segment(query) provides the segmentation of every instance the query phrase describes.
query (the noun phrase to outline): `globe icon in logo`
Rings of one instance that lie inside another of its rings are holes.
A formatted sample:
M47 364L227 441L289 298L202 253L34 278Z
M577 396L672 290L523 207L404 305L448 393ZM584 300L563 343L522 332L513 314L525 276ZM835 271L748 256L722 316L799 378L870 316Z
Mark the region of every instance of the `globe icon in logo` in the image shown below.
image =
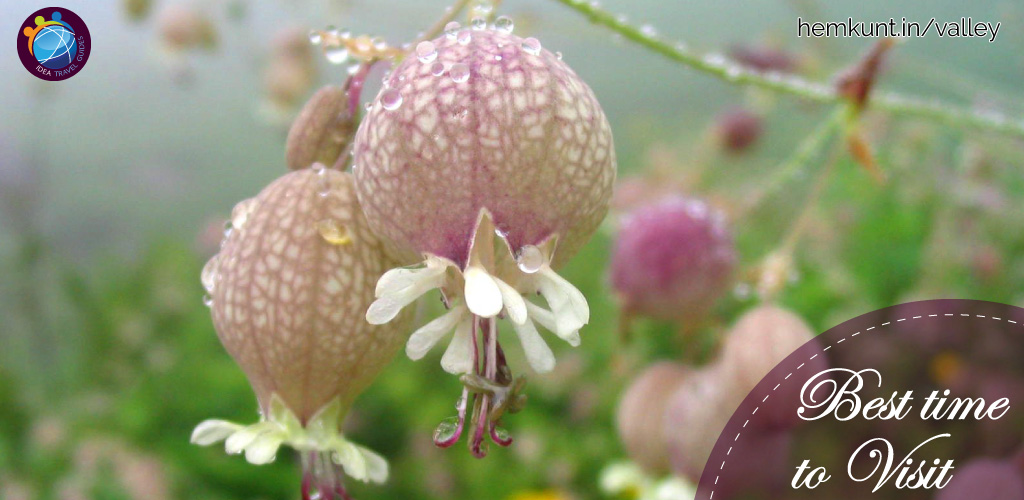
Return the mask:
M67 23L62 20L61 12L53 12L51 20L47 21L41 16L35 17L36 28L25 28L25 35L29 37L28 44L31 53L41 66L54 70L58 70L69 66L75 59L77 52L77 44L75 33Z

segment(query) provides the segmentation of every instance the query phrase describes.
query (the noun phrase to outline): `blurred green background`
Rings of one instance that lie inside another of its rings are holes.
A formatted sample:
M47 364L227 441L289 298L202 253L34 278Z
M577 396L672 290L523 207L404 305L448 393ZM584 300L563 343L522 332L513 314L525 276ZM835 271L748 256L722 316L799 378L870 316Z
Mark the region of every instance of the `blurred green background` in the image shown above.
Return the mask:
M343 26L401 44L443 13L446 1L290 0L152 0L152 12L133 21L121 1L65 0L89 24L94 48L86 69L68 82L39 82L20 67L13 41L23 17L50 2L4 2L0 8L0 33L10 34L0 64L0 342L0 499L297 499L298 463L283 452L275 464L256 468L219 450L188 445L191 428L206 417L253 421L257 406L243 375L220 346L203 303L198 271L216 248L222 223L233 205L284 173L285 119L266 114L265 78L272 41L281 30ZM517 34L536 36L551 50L558 50L595 91L614 129L621 177L668 174L690 195L710 199L730 214L741 258L740 286L781 243L797 215L808 209L811 224L797 248L793 282L778 297L819 331L863 312L905 300L944 297L986 299L1021 305L1024 279L1024 144L1004 137L871 114L863 125L890 180L880 185L845 155L840 156L820 198L807 208L807 196L824 160L817 157L755 211L741 213L739 203L760 190L829 110L796 99L738 88L684 68L629 44L551 0L505 0L500 11L516 19ZM605 274L615 213L564 274L587 295L594 313L580 349L556 346L556 373L531 379L529 407L506 422L517 443L476 461L462 445L439 451L430 442L434 426L453 411L460 384L439 370L436 353L417 364L400 356L357 403L346 432L392 461L392 480L385 486L352 485L356 498L599 498L600 469L625 457L613 424L621 389L641 367L656 359L705 358L721 328L757 299L740 294L723 299L697 341L681 341L674 325L638 320L628 341L620 337L617 308ZM913 38L895 49L879 87L1024 117L1020 86L1024 72L1024 5L1017 1L915 1L726 0L710 3L654 0L604 0L603 6L702 51L726 51L735 44L776 47L795 55L802 75L822 81L856 58L872 40L796 38L796 16L825 20L958 19L961 15L1004 24L995 43L968 39ZM209 17L219 40L215 48L170 54L159 33L161 13L179 3ZM749 153L723 154L710 138L718 114L741 104L762 114L766 133ZM317 84L343 82L345 71L317 55Z

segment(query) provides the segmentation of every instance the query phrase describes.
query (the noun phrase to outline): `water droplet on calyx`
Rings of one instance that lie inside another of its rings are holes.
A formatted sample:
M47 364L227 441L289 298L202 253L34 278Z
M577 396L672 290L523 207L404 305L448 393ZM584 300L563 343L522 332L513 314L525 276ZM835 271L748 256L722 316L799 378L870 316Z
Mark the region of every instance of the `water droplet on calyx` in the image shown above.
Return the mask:
M403 99L401 92L397 89L391 88L393 89L388 89L382 92L380 101L383 108L386 110L392 111L397 109L402 105Z
M546 259L542 251L537 246L531 245L526 245L520 249L516 258L517 265L523 273L532 274L538 272L546 263Z
M506 34L511 34L514 29L514 22L510 17L506 16L499 16L495 21L494 25L494 29L499 32Z
M351 236L347 228L341 225L336 221L332 219L324 219L316 223L316 227L318 232L324 240L333 245L345 245L351 243Z
M219 268L220 258L218 254L211 257L204 266L201 272L201 282L206 292L212 294L216 287L217 278L219 273Z
M542 47L540 41L533 37L525 39L522 43L522 47L523 51L527 53L532 55L536 55L540 54Z
M415 51L420 62L425 63L430 63L437 59L437 51L434 44L429 41L423 41L416 45Z
M453 65L449 71L449 74L453 82L458 83L463 83L469 80L470 74L470 69L466 64L462 63L458 63Z
M310 31L308 36L311 44L314 45L319 45L322 41L322 34L318 31L314 30Z

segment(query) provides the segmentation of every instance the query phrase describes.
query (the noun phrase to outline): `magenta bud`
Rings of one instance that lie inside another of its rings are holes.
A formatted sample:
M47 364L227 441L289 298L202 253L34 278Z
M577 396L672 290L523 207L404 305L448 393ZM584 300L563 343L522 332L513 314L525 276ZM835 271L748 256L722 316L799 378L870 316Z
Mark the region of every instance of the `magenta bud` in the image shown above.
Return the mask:
M702 201L673 196L646 206L639 207L623 218L612 253L610 283L618 295L624 310L663 320L685 321L705 317L713 305L729 288L736 258L732 238L727 229L723 215Z

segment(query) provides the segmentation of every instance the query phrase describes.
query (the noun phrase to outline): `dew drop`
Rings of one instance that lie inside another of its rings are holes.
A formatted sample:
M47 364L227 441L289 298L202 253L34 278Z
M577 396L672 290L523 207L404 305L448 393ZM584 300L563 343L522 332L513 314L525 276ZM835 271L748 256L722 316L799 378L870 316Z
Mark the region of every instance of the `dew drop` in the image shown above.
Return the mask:
M330 185L326 173L326 169L324 165L319 163L315 163L312 168L316 173L318 177L316 181L316 186L317 192L320 197L325 197L329 195L330 191Z
M425 41L418 43L415 49L418 58L421 63L430 63L436 60L437 56L437 51L434 44L429 41Z
M470 26L472 30L480 31L486 29L487 25L486 19L482 17L475 17L470 21Z
M511 34L514 29L514 22L510 17L506 16L500 16L495 20L494 27L496 31L506 34Z
M430 71L433 76L441 76L445 71L444 63L436 62L431 66Z
M458 63L453 65L449 71L449 75L453 82L458 83L463 83L469 80L470 74L470 69L466 64L462 63Z
M213 298L209 294L205 294L202 299L205 306L209 308L213 306Z
M233 230L233 226L231 221L226 221L224 225L223 237L226 239L232 234ZM222 240L222 244L223 246L223 242Z
M458 431L458 417L450 417L443 420L437 427L434 433L433 439L435 443L445 443L451 441L455 436Z
M341 64L347 61L349 57L349 51L345 45L337 45L339 46L324 47L324 53L329 62L333 64Z
M333 36L338 36L340 35L340 31L336 26L332 25L328 25L325 29L325 31L328 35Z
M531 37L526 39L522 43L522 49L527 53L533 55L538 55L541 50L541 43L535 37Z
M471 40L472 36L470 30L463 29L457 33L456 40L461 45L468 45Z
M657 29L652 25L648 24L644 24L640 29L642 34L650 38L656 37L658 34Z
M563 59L563 55L561 51L555 53L555 55L557 60L561 60Z
M309 40L312 45L317 45L321 44L323 39L321 33L315 30L309 31Z
M215 289L219 270L220 259L219 255L215 255L209 259L202 269L200 278L203 286L207 293L213 293Z
M381 51L385 50L387 48L387 44L385 40L381 37L374 37L371 41L371 43L376 50Z
M251 199L244 200L235 205L232 211L231 218L231 224L233 228L241 230L246 223L256 203L256 198L249 198Z
M323 219L316 223L317 230L324 240L333 245L345 245L351 243L351 237L347 228L341 225L336 221L332 219Z
M539 271L545 263L545 258L542 251L536 246L532 245L527 245L521 248L516 259L517 264L521 271L528 274L533 274Z
M511 439L511 435L509 431L502 427L494 427L494 436L499 440L503 442L507 442Z
M397 109L401 106L403 99L401 92L397 89L392 88L384 91L381 95L381 105L387 110L392 111Z
M460 29L461 29L461 25L457 22L453 21L447 24L444 28L444 32L446 37L451 40L455 40Z

